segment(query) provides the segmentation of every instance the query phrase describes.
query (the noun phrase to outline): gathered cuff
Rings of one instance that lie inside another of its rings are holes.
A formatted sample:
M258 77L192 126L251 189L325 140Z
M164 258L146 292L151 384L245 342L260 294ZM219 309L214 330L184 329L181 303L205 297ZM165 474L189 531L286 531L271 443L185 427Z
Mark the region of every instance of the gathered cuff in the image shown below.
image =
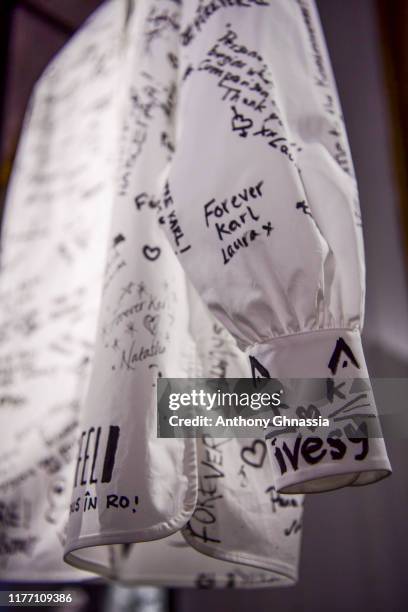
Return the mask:
M268 343L251 346L247 351L252 367L253 377L278 379L282 384L283 393L281 405L275 410L274 416L279 416L266 431L267 447L279 492L292 494L328 491L346 486L359 486L375 482L391 474L391 467L383 439L376 406L366 365L359 330L331 329L306 332L278 338Z

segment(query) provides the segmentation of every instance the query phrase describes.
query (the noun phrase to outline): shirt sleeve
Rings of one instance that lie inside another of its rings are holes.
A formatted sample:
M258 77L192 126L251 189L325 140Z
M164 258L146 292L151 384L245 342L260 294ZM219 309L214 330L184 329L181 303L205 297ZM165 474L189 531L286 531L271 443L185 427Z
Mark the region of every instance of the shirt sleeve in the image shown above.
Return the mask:
M178 99L175 132L175 153L166 175L159 220L184 268L209 308L235 337L239 345L264 376L332 379L368 378L360 335L364 316L365 272L361 221L356 182L336 89L316 9L311 0L234 0L209 3L185 2L180 34ZM282 463L275 449L284 441L290 457L307 439L274 439L269 446L270 456L276 470L279 490L287 492L309 492L374 482L391 472L382 437L370 438L364 445L364 452L355 452L353 428L340 430L345 450L340 452L332 431L322 439L318 462L300 449L299 460ZM376 416L376 406L371 402L366 412Z

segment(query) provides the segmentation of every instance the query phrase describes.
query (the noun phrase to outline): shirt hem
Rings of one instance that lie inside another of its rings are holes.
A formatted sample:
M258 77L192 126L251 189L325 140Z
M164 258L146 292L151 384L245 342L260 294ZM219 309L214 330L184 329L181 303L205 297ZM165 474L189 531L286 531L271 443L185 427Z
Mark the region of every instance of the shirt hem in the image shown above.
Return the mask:
M379 481L391 475L392 471L389 462L383 459L373 459L366 466L358 469L354 466L349 469L344 469L335 470L332 465L320 466L317 471L315 466L309 468L301 469L294 474L288 477L276 477L277 492L284 494L303 494L318 493L336 490L349 486L366 486ZM330 478L343 477L349 476L349 481L345 478L336 485L330 486L323 484L323 480ZM357 482L361 476L368 475L371 472L373 476L365 481ZM319 489L319 479L323 486Z

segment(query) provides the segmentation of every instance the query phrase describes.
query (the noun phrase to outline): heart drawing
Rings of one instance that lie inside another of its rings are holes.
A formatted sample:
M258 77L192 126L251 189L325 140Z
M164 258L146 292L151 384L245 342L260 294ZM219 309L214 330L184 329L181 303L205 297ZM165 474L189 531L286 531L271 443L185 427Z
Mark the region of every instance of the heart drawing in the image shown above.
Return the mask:
M161 253L161 251L160 247L152 247L148 245L145 245L142 250L143 254L149 261L153 261L157 260Z
M144 317L143 322L144 326L152 335L156 335L159 322L159 315L154 315L148 314Z
M267 451L265 441L258 439L253 442L252 446L243 447L241 450L241 459L247 464L253 467L258 468L262 467L265 459Z

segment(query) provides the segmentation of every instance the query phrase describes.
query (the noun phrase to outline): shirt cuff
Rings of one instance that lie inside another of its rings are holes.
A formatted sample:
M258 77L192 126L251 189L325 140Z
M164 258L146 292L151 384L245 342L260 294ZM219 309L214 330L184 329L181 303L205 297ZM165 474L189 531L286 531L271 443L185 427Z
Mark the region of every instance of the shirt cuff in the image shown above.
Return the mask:
M268 453L273 467L278 491L282 493L302 493L321 492L348 486L358 486L375 482L389 475L391 470L383 438L363 352L359 330L339 329L306 332L277 338L268 343L257 344L247 349L254 378L271 378L280 380L285 391L285 379L290 379L291 396L283 395L282 405L278 408L279 414L288 418L300 419L301 427L270 426L266 433ZM308 417L321 417L318 426L309 426ZM324 389L324 393L316 395L316 388ZM329 425L323 423L324 419L328 419Z

